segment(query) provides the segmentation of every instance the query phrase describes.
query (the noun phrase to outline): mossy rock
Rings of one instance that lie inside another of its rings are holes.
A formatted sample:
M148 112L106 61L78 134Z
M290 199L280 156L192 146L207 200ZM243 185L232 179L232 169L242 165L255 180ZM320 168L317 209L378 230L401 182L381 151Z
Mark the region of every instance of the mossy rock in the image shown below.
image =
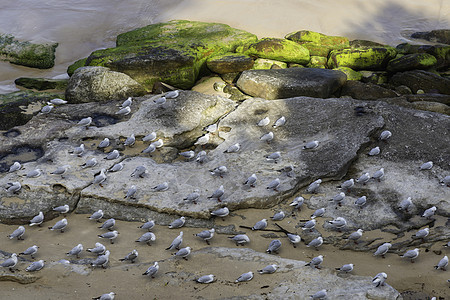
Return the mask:
M376 71L360 70L362 71L358 71L362 76L362 77L361 81L367 83L379 84L383 84L388 82L388 73L384 71Z
M161 81L178 88L189 89L194 85L199 76L206 72L206 60L212 56L234 51L239 46L253 42L258 39L255 35L245 31L233 28L225 24L178 20L154 24L118 35L116 43L116 47L94 51L86 60L83 66L103 66L127 74L145 87L150 90L155 82ZM73 65L68 68L73 73ZM79 60L77 64L83 64Z
M23 77L19 78L14 81L16 85L23 87L27 89L33 89L41 91L42 90L65 90L67 86L68 80L69 79L58 79L38 78L34 78Z
M428 54L432 55L436 58L437 62L435 66L436 70L444 70L450 66L450 46L444 45L414 45L407 43L403 43L396 46L397 51L402 54L428 53Z
M429 54L425 53L416 53L414 54L408 54L398 58L392 60L388 63L387 70L390 72L399 72L417 69L421 69L425 70L434 67L437 63L437 59L433 56Z
M337 70L342 72L346 74L347 76L347 80L354 80L358 81L362 79L362 77L363 77L361 73L353 70L351 68L345 67L338 67L340 68L336 68L333 70Z
M76 70L77 69L86 66L86 64L87 58L83 58L79 60L78 60L72 64L67 68L67 74L71 77Z
M285 36L286 39L291 40L298 43L307 48L310 52L310 56L318 56L327 57L330 51L348 48L350 47L348 38L339 36L331 36L325 35L321 33L306 30L298 31L297 32L291 33Z
M257 70L264 69L268 69L279 68L284 69L288 67L288 65L287 63L275 60L260 58L259 58L255 60L253 67L253 69Z
M326 57L318 56L311 56L310 62L306 65L306 67L311 68L326 68L327 64L327 59Z
M308 63L310 59L309 50L295 42L286 39L268 38L263 38L256 42L246 46L242 48L243 53L247 55L252 56L259 58L264 58L276 60L288 63L291 62L293 63L306 64ZM242 51L240 49L236 51Z
M227 54L214 56L207 60L207 66L211 71L220 74L240 72L250 69L253 67L254 62L252 58L246 55L234 53L225 53Z
M328 67L331 68L344 67L348 67L354 70L381 70L385 69L389 61L396 57L397 51L392 47L376 47L374 48L361 48L353 49L335 50L330 53L328 61Z
M4 59L14 64L41 69L46 69L54 67L55 55L55 50L58 45L57 43L49 44L36 44L26 41L19 41L10 35L0 35L0 56Z

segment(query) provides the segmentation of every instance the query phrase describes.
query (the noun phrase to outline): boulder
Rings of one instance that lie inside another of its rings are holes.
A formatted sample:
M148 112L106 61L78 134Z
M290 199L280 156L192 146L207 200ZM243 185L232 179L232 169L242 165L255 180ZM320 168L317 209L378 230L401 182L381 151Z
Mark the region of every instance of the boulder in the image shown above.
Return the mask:
M112 71L108 68L102 67L84 67L76 70L70 79L65 94L65 99L71 103L82 103L96 101L101 102L105 102L113 100L118 100L132 96L139 96L145 94L145 89L137 82L129 76L123 73Z
M26 41L18 41L11 35L0 34L0 54L5 59L11 63L24 66L42 69L48 69L54 67L55 55L55 50L58 45L57 43L49 44L36 44Z
M436 58L432 55L425 53L417 53L415 54L407 54L392 60L388 62L387 69L390 72L400 72L412 70L417 69L424 69L424 70L432 68L436 66L437 62Z
M431 93L436 92L449 95L450 93L450 79L437 75L433 73L422 70L412 70L414 71L409 71L397 73L391 78L390 83L395 86L403 85L407 86L415 93L421 89L427 93Z
M237 82L237 86L245 93L252 96L268 99L273 99L286 98L298 96L304 96L322 98L328 98L342 86L346 81L346 75L342 72L326 69L304 68L287 68L289 69L255 70L244 71Z
M94 51L84 62L84 66L105 66L114 71L125 73L151 91L154 83L160 81L179 88L188 89L194 85L199 75L203 74L206 69L206 60L211 56L234 51L239 46L256 41L257 37L251 33L233 28L225 24L178 20L163 23L152 24L117 36L116 47L112 48ZM79 61L75 64L80 65L84 61ZM74 69L71 65L70 72Z
M306 64L309 62L310 58L309 50L295 42L286 39L268 38L263 38L254 43L245 45L244 47L237 49L237 52L241 52L247 55L253 56L259 58L264 58L282 61L283 62L289 62L302 64Z
M253 69L257 70L276 69L284 69L288 67L287 64L287 63L275 60L260 58L259 58L255 60L253 67Z
M207 67L213 72L220 74L232 73L237 72L241 72L252 68L254 63L253 59L250 57L245 55L233 53L228 53L226 54L212 57L207 60Z
M438 94L425 94L411 95L411 93L405 97L410 102L424 101L431 102L436 102L444 104L450 106L450 95Z
M365 47L363 48L347 49L341 50L337 50L331 51L328 60L328 67L331 68L344 67L348 67L354 70L384 70L390 60L396 57L396 52L395 48L389 47Z
M341 96L349 96L355 99L364 100L375 100L383 98L391 98L397 96L396 92L392 90L384 88L376 84L370 83L365 83L357 81L347 81L343 86L341 90Z
M349 48L349 41L346 37L336 36L330 36L326 35L316 32L306 30L302 30L286 35L285 39L291 40L300 44L309 50L311 56L316 56L327 57L331 50L337 50L347 48Z
M450 30L448 29L441 29L437 30L434 30L426 32L416 32L412 34L411 35L412 38L420 39L424 39L433 42L448 44L450 45Z
M403 43L396 46L397 51L401 54L427 53L434 56L438 63L434 66L438 70L444 70L450 66L450 46L444 45L414 45L407 43Z
M340 71L346 74L347 78L347 80L354 80L358 81L362 79L363 77L363 75L359 72L355 71L350 68L344 67L341 67L333 69L339 71Z
M35 89L40 91L43 90L55 89L58 90L65 90L69 81L66 79L58 79L40 78L36 78L22 77L15 80L14 83L17 85L27 89Z
M310 62L306 65L306 67L311 68L326 68L327 64L327 60L326 57L318 56L311 56Z

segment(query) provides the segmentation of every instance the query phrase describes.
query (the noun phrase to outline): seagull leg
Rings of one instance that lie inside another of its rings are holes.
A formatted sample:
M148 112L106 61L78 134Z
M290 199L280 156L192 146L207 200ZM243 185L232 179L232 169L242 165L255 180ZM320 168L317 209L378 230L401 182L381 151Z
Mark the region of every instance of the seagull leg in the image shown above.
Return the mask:
M210 244L209 240L205 240L208 246L209 244L210 246Z

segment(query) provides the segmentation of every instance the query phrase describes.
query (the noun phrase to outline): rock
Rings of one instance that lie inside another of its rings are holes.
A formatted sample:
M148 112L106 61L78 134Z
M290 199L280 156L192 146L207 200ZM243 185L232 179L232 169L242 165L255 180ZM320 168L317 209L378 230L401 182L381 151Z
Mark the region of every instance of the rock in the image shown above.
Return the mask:
M410 88L404 85L400 85L396 87L395 90L398 94L403 95L408 95L412 94L412 92Z
M264 58L282 61L283 62L290 62L302 64L306 64L309 62L310 58L309 50L295 42L285 39L267 38L263 38L254 43L246 45L241 49L237 49L237 51L252 56L259 58Z
M212 57L207 60L207 67L213 72L220 74L232 73L237 72L241 72L252 68L254 63L253 59L248 56L240 54L232 53L228 53L226 54Z
M435 57L429 54L425 53L418 53L416 54L408 54L392 60L388 62L387 69L390 72L399 72L417 69L425 69L423 70L429 69L433 67L438 63Z
M361 40L357 39L359 40L353 40L349 42L350 47L354 49L356 48L373 47L385 47L386 45L372 41L366 40Z
M49 44L36 44L26 41L21 42L17 40L11 35L6 35L0 34L0 54L11 63L35 68L44 69L52 68L54 66L55 54L55 50L58 45L57 43Z
M86 66L86 64L87 58L83 58L79 60L78 60L71 65L67 68L67 74L70 76L72 76L75 71L79 68Z
M96 101L101 102L124 99L130 96L139 96L145 94L145 89L137 82L129 76L123 73L112 71L108 68L100 67L84 67L76 70L75 72L69 80L65 95L66 100L70 103L80 103Z
M450 95L436 94L427 94L415 95L411 95L411 93L409 93L406 97L406 99L410 102L424 101L431 102L436 102L444 104L450 106Z
M65 90L67 86L68 80L66 79L58 79L38 78L34 78L22 77L15 80L14 83L19 86L23 87L27 89L45 90L52 89L61 90Z
M396 46L397 51L401 54L427 53L434 56L436 58L437 62L436 66L435 66L437 70L444 70L450 66L450 46L442 45L412 45L408 43L403 43Z
M223 91L223 92L228 94L230 95L228 98L234 101L241 101L251 97L244 94L235 86L231 84L227 84L229 85L226 85Z
M436 92L449 95L450 93L450 79L442 77L433 73L422 70L414 70L400 73L396 73L389 82L395 86L403 85L407 86L415 93L420 89L424 90L427 93L431 93Z
M367 83L379 84L383 84L388 82L388 73L384 71L370 71L363 70L358 72L362 75L362 77L361 81Z
M414 109L423 110L440 113L448 115L450 115L450 106L442 103L429 101L416 101L411 104Z
M346 81L346 77L344 73L337 71L325 69L303 68L288 68L290 69L270 70L254 70L244 71L237 82L237 86L245 93L252 96L268 99L273 99L286 98L298 96L305 96L321 98L328 98L342 86Z
M343 86L341 90L341 96L350 96L355 99L364 100L376 100L382 98L390 98L398 96L393 90L387 89L375 84L369 83L365 83L357 81L347 81Z
M355 71L350 68L344 67L341 67L333 69L339 71L340 71L346 74L347 78L347 80L354 80L358 81L362 79L363 77L363 75L359 72Z
M306 67L311 68L326 68L327 64L327 60L326 57L316 56L311 56L310 62L306 65Z
M16 282L22 284L29 284L34 282L40 278L41 277L31 274L11 273L2 273L4 274L0 274L0 281L9 281Z
M151 90L155 82L162 81L177 88L188 89L194 85L198 77L202 75L206 69L206 61L210 56L233 52L239 46L256 41L257 37L251 33L233 28L225 24L178 20L163 23L152 24L117 36L116 48L112 48L94 51L85 61L85 66L105 66L114 71L125 73L141 84L147 89ZM73 65L68 69L73 70ZM82 64L79 60L76 64Z
M348 67L354 70L384 70L388 62L396 56L396 52L395 48L389 47L373 47L371 48L361 48L338 50L331 51L328 60L328 67L332 68L343 67Z
M253 69L257 70L266 69L277 69L281 68L282 69L287 68L287 63L279 61L268 59L259 58L255 60L254 64Z
M318 56L327 57L331 50L337 50L347 48L350 46L347 38L339 36L330 36L322 34L317 32L302 30L286 35L286 39L294 41L300 44L309 50L311 56Z
M0 130L7 130L17 126L26 124L33 116L36 113L51 99L64 97L64 95L60 93L37 92L27 91L19 91L11 93L0 95L0 109L2 116L0 120Z
M448 29L442 29L438 30L434 30L426 32L416 32L411 35L412 38L420 39L424 39L433 42L443 43L446 44L450 44L450 30Z

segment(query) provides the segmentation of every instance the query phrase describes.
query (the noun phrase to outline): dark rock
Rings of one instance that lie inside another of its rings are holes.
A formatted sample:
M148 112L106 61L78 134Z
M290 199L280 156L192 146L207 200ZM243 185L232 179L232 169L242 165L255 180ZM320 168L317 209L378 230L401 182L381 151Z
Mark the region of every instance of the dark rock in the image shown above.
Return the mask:
M290 69L268 70L254 70L244 71L237 82L237 86L245 93L252 96L268 99L276 99L293 97L298 96L305 96L321 98L328 98L342 86L346 81L346 75L339 71L325 69L305 68L288 68Z
M429 94L408 95L407 94L406 99L410 102L424 101L429 102L436 102L444 104L450 106L450 95L436 94L429 93Z
M220 74L232 73L241 72L245 70L252 69L254 62L252 58L246 55L231 53L222 55L212 57L207 60L207 67L213 72Z
M232 84L228 84L224 87L223 92L231 95L228 98L235 101L241 101L246 99L250 97L246 95L241 92L237 87Z
M241 74L241 72L236 72L238 73L229 73L223 74L220 76L222 80L226 82L227 83L232 84L236 83L239 78L239 77Z
M388 73L384 71L369 71L363 70L365 71L359 71L359 72L362 76L362 77L361 81L367 83L379 84L383 84L388 82Z
M421 89L425 91L425 93L436 92L449 95L450 93L450 79L442 77L433 73L421 70L415 70L397 73L391 78L390 83L395 86L403 85L407 86L415 93L417 93L417 90Z
M450 46L442 45L412 45L408 43L403 43L396 46L397 51L401 54L427 53L434 56L437 60L436 69L439 70L444 70L450 66Z
M410 88L404 85L400 85L395 88L395 91L401 95L408 95L412 94L412 92Z
M322 34L317 32L302 30L286 35L286 39L294 41L300 44L309 50L311 56L316 56L327 57L331 50L337 50L347 48L349 47L349 42L346 37L336 36L330 36Z
M437 42L441 43L448 44L450 45L450 30L448 29L441 29L437 30L434 30L426 32L417 32L412 34L411 37L413 38L420 39L424 39L433 42Z
M417 53L415 54L408 54L392 60L388 62L387 69L390 72L399 72L417 69L425 69L423 70L429 69L433 67L438 63L435 57L429 54L425 53Z
M349 42L350 47L353 48L370 47L385 47L385 45L373 41L365 40L353 40Z
M365 83L357 81L347 81L343 86L341 90L341 96L349 96L354 99L365 100L376 100L382 98L390 98L398 96L393 90L387 89L375 84L369 83Z
M58 79L38 78L34 78L22 77L15 80L14 83L19 86L23 87L27 89L45 90L52 89L61 90L65 90L67 86L68 80L69 79Z
M370 48L364 47L362 48L348 49L331 51L328 60L328 67L332 68L341 67L348 67L354 70L384 70L388 62L396 56L396 52L395 48L389 47L374 47Z

